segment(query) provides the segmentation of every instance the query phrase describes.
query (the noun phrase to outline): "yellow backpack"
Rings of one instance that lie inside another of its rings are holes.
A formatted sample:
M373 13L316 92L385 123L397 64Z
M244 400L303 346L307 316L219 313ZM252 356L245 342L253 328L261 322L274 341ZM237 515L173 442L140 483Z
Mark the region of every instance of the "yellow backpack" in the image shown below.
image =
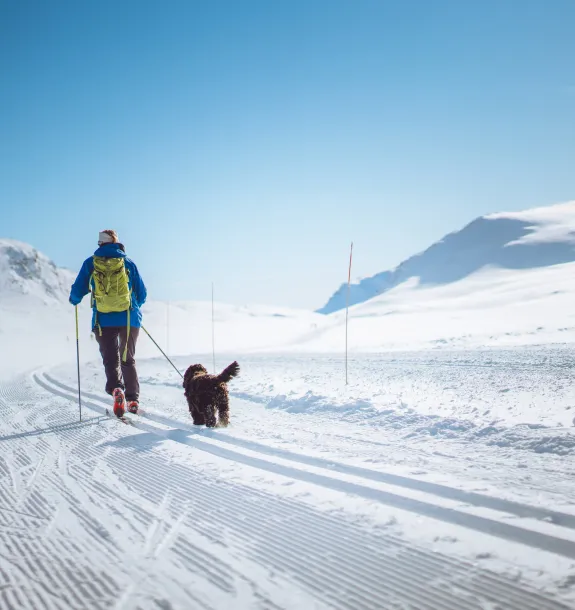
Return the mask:
M130 337L130 328L131 290L129 286L129 274L125 266L124 259L93 256L93 264L94 268L91 278L90 286L92 294L92 307L96 307L97 312L102 313L120 312L127 311L127 336ZM127 357L128 340L125 346L122 356L122 361L126 363ZM101 337L102 333L100 325L96 317L96 324Z
M129 274L125 267L124 258L112 258L93 256L93 262L94 270L92 274L93 285L92 296L92 305L95 305L98 312L102 313L121 312L131 309L131 291L129 285Z

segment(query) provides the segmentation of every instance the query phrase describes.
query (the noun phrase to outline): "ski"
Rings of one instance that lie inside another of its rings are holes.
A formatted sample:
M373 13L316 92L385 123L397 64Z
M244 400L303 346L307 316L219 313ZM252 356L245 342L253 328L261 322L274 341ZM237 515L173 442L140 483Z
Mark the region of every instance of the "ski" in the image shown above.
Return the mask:
M117 420L125 424L134 426L134 422L130 418L125 415L121 417L117 417L117 416L110 412L110 410L106 408L106 416L112 419Z

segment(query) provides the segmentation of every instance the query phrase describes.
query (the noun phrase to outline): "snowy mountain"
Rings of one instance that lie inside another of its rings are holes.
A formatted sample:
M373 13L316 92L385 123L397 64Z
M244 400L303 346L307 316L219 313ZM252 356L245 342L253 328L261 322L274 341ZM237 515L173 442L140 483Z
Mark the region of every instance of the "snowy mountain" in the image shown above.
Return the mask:
M575 261L575 201L566 203L514 213L499 213L478 218L459 231L449 234L423 252L408 259L392 270L383 272L362 280L350 287L350 305L361 303L386 292L412 278L417 278L418 285L422 287L448 284L465 278L485 267L496 267L506 269L535 269ZM318 313L329 314L345 308L347 286L343 284Z
M22 297L28 297L29 301L34 301L52 305L56 302L67 302L71 284L76 277L71 271L59 268L47 257L28 244L13 240L0 239L0 303L5 304L9 303L22 305Z

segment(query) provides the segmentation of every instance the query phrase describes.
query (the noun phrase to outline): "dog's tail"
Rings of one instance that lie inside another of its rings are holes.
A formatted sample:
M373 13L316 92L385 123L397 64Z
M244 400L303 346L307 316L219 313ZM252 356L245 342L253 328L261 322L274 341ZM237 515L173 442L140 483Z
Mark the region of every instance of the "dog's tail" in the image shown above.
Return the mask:
M219 374L217 378L219 382L227 383L234 377L236 377L239 373L240 368L238 362L234 361Z

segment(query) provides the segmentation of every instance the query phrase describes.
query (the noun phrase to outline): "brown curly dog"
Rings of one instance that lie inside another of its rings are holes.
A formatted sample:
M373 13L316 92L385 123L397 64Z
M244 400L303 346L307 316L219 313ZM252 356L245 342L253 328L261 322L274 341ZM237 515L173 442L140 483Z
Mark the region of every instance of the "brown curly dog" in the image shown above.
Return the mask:
M191 365L185 372L183 386L190 413L194 424L199 425L226 427L229 423L229 397L226 383L239 374L239 365L235 360L218 375L210 375L202 364Z

